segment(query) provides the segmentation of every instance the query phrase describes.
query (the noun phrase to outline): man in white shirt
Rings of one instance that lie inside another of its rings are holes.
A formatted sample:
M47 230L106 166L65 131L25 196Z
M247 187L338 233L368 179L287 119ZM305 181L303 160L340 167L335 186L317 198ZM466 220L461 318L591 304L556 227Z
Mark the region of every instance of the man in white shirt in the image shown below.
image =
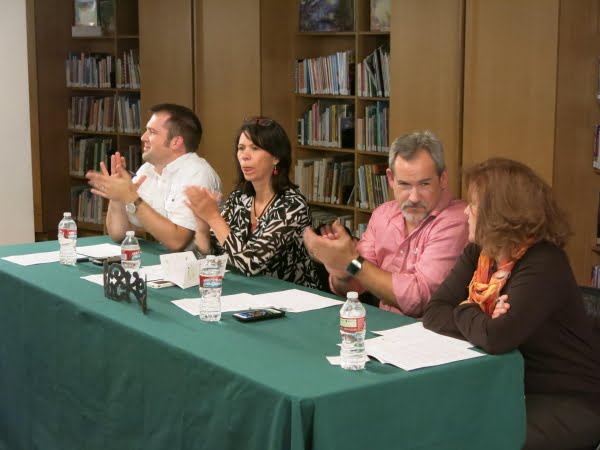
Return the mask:
M105 164L101 162L101 172L90 171L87 175L93 193L109 200L106 222L108 233L114 241L119 242L124 239L126 231L136 226L141 226L172 251L182 251L192 240L196 224L194 214L185 204L184 187L192 185L204 186L213 191L221 192L221 183L218 175L205 159L199 157L196 153L202 134L202 126L196 115L189 109L183 106L172 104L158 104L149 109L153 114L146 126L146 131L141 138L143 145L142 157L145 162L140 168L133 179L126 169L124 158L117 152L111 158L111 169L110 174Z

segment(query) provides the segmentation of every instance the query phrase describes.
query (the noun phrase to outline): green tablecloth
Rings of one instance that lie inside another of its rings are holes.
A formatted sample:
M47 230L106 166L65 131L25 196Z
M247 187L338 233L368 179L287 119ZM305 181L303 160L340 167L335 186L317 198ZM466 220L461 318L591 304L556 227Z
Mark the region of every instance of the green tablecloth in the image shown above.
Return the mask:
M239 323L227 312L220 323L205 323L170 303L172 299L199 296L197 287L184 290L175 287L158 290L148 289L149 315L142 315L138 305L106 300L102 287L79 278L102 270L89 262L66 268L56 263L22 267L0 259L0 449L119 449L242 449L247 450L422 449L518 449L525 438L522 357L517 353L484 357L410 372L371 361L364 372L349 372L329 364L324 356L339 354L339 307L328 308L257 323ZM288 283L265 277L248 278L227 272L222 294L271 292L297 287ZM367 323L370 331L409 324L413 320L368 306ZM58 249L55 241L34 244L0 247L0 257ZM143 265L159 264L160 245L143 242ZM79 246L106 242L106 237L79 239Z

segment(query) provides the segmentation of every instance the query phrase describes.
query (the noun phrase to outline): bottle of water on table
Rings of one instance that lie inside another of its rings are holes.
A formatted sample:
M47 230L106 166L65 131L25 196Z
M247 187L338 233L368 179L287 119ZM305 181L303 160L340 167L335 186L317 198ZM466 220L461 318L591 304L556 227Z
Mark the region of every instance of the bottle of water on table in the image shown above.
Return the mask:
M138 239L135 236L135 231L127 231L126 236L121 245L121 264L126 271L131 273L139 271L141 264L141 251Z
M199 284L200 294L200 320L211 322L220 321L221 315L221 304L220 300L222 285L222 280L221 269L214 255L207 255L204 264L200 270Z
M59 260L60 264L73 266L76 264L77 256L76 248L77 234L77 226L75 222L72 218L70 212L64 212L63 218L58 225L58 239L60 247L59 250Z
M366 355L364 341L366 330L366 310L358 298L357 292L348 292L346 301L340 311L340 331L342 339L341 352L341 367L347 370L360 370L364 369L366 361Z

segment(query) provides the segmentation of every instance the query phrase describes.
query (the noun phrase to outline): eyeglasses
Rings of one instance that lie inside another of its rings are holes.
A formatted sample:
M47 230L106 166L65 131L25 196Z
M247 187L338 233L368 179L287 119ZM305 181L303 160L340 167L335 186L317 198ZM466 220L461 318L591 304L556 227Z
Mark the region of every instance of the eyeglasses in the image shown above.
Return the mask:
M263 127L268 127L270 126L275 122L271 119L259 117L252 117L250 118L245 118L244 121L244 125L257 125Z

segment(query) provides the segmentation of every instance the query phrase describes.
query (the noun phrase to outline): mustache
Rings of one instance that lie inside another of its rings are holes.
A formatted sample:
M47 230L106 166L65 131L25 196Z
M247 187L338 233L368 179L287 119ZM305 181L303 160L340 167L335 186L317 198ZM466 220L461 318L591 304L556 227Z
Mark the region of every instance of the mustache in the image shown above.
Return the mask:
M402 203L401 208L403 210L410 208L419 208L426 209L427 207L424 203L420 202L416 202L406 201Z

